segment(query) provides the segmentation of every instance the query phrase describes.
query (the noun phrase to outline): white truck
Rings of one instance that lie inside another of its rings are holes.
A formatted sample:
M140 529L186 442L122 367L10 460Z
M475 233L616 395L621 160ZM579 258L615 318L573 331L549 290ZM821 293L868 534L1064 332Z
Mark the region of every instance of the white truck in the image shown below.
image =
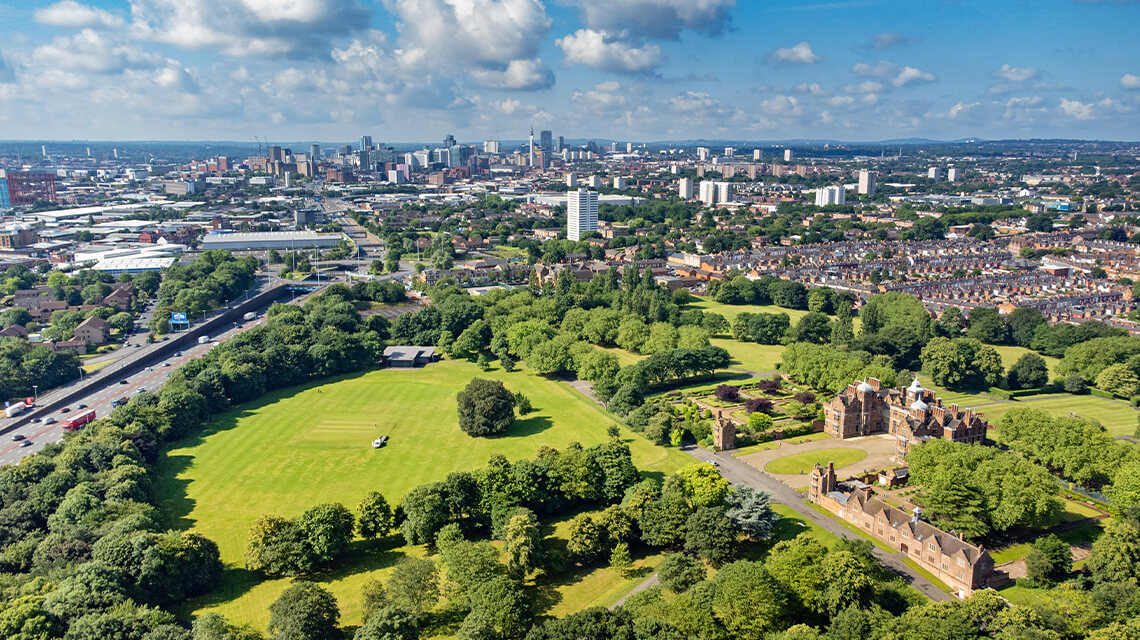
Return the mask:
M6 417L11 418L19 415L25 411L28 407L26 403L22 402L18 402L9 406L5 409L5 413Z
M210 340L209 336L200 336L198 339L198 343L201 344L205 344L210 342Z
M243 315L243 320L248 321L253 320L257 318L257 313L255 312L248 312Z

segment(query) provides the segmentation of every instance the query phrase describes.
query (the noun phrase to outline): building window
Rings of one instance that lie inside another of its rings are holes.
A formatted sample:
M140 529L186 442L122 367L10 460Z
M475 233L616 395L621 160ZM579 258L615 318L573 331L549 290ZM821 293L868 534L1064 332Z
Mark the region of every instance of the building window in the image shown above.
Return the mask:
M963 572L959 571L957 574L958 579L964 579Z
M962 558L958 558L957 563L959 567L965 567L966 565L965 560Z
M943 571L947 571L949 566L948 563L944 562L941 564L941 568Z
M932 542L928 544L928 550L932 552L936 551L937 550L936 545Z
M904 539L908 539L910 538L909 533L908 531L904 530L901 534Z

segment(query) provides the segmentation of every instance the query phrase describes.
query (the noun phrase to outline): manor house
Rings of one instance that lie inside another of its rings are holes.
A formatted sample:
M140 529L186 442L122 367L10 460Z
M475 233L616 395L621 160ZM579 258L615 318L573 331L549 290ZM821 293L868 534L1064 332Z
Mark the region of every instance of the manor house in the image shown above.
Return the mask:
M838 482L833 463L829 463L826 469L816 464L809 475L809 501L824 508L916 562L950 587L959 598L968 598L977 589L985 587L994 575L994 563L986 549L965 542L960 536L945 532L919 518L920 509L911 514L888 504L875 496L870 486L856 480Z
M945 408L932 391L923 389L916 378L906 389L886 388L875 377L849 385L824 407L825 417L824 431L837 439L888 433L896 436L896 460L902 463L910 447L931 438L940 438L972 444L984 442L988 425L983 415L968 408L962 410L954 403Z

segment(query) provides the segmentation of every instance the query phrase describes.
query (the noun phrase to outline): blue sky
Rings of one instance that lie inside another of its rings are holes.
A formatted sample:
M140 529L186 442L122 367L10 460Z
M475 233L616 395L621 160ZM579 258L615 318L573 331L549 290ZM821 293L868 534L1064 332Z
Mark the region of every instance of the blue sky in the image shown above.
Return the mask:
M753 1L735 0L96 0L0 1L0 137L27 139L197 139L350 140L367 133L380 142L433 141L450 132L462 140L523 138L530 125L572 138L595 137L637 141L710 138L753 140L808 138L858 141L910 137L949 139L1051 137L1140 140L1140 2L1125 0L954 1L946 0Z

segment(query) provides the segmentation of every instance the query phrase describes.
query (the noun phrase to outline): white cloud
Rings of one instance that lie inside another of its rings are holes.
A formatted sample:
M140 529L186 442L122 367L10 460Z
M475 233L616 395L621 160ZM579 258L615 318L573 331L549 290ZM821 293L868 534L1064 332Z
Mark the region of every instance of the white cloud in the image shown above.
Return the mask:
M1061 98L1060 100L1059 107L1063 113L1077 120L1090 120L1096 117L1094 113L1095 105L1091 103L1083 103L1078 101Z
M978 106L980 103L976 102L972 103L964 103L960 101L948 109L947 116L952 119L955 119L963 115Z
M802 115L802 110L798 101L795 97L783 95L779 95L767 100L762 101L759 106L760 111L766 115L771 116L777 116L792 117Z
M73 36L68 37L62 36L54 38L51 42L36 48L31 52L29 66L42 72L111 74L121 72L130 67L152 68L162 63L162 57L142 50L113 36L91 29L84 29Z
M132 19L131 29L136 37L190 49L213 49L232 56L286 56L298 58L326 56L332 39L368 27L372 13L355 0L132 0Z
M1031 67L1016 68L1004 63L999 70L994 72L996 76L1012 82L1024 82L1036 78L1038 74L1037 70Z
M857 84L844 86L843 91L847 93L857 93L861 94L872 93L876 93L880 91L884 88L883 84L879 82L871 80L867 80Z
M1112 115L1132 112L1133 109L1110 98L1105 98L1098 101L1087 103L1061 98L1059 104L1060 110L1066 115L1076 120L1085 121L1100 119Z
M1125 89L1140 89L1140 76L1134 74L1126 73L1121 77L1120 86Z
M800 84L795 87L796 91L809 94L815 96L822 96L827 94L818 83L805 83Z
M914 67L906 66L901 69L896 77L892 80L892 84L896 87L902 87L916 83L927 83L936 81L936 75L922 71Z
M897 74L898 70L897 66L891 63L884 61L880 61L874 65L864 63L856 63L850 70L857 75L865 77L888 77Z
M121 27L124 23L123 19L104 10L81 4L72 0L63 0L56 3L36 10L33 15L35 20L43 24L62 27L75 28L101 27L108 28Z
M639 47L621 41L619 35L590 29L581 29L556 41L557 46L562 49L568 64L579 64L600 70L621 73L642 73L651 71L660 65L664 59L661 49L657 45L649 44Z
M853 97L849 96L835 96L827 99L828 104L834 107L845 107L853 105L855 101Z
M491 88L530 89L548 88L555 79L538 57L540 47L550 30L551 22L543 4L537 0L387 0L386 4L398 20L399 40L399 56L407 68L449 74L470 70L470 77L478 84Z
M624 31L633 39L678 39L683 29L710 35L718 35L726 29L730 22L730 10L737 4L735 0L570 0L566 3L579 8L584 24L591 30L615 32Z
M542 89L552 86L554 82L553 72L538 58L530 59L510 60L505 69L481 68L475 68L470 71L471 77L478 85L493 89L524 90Z
M772 52L769 57L776 62L795 64L809 64L818 62L823 59L814 53L810 44L805 41L797 44L789 48L779 48Z

